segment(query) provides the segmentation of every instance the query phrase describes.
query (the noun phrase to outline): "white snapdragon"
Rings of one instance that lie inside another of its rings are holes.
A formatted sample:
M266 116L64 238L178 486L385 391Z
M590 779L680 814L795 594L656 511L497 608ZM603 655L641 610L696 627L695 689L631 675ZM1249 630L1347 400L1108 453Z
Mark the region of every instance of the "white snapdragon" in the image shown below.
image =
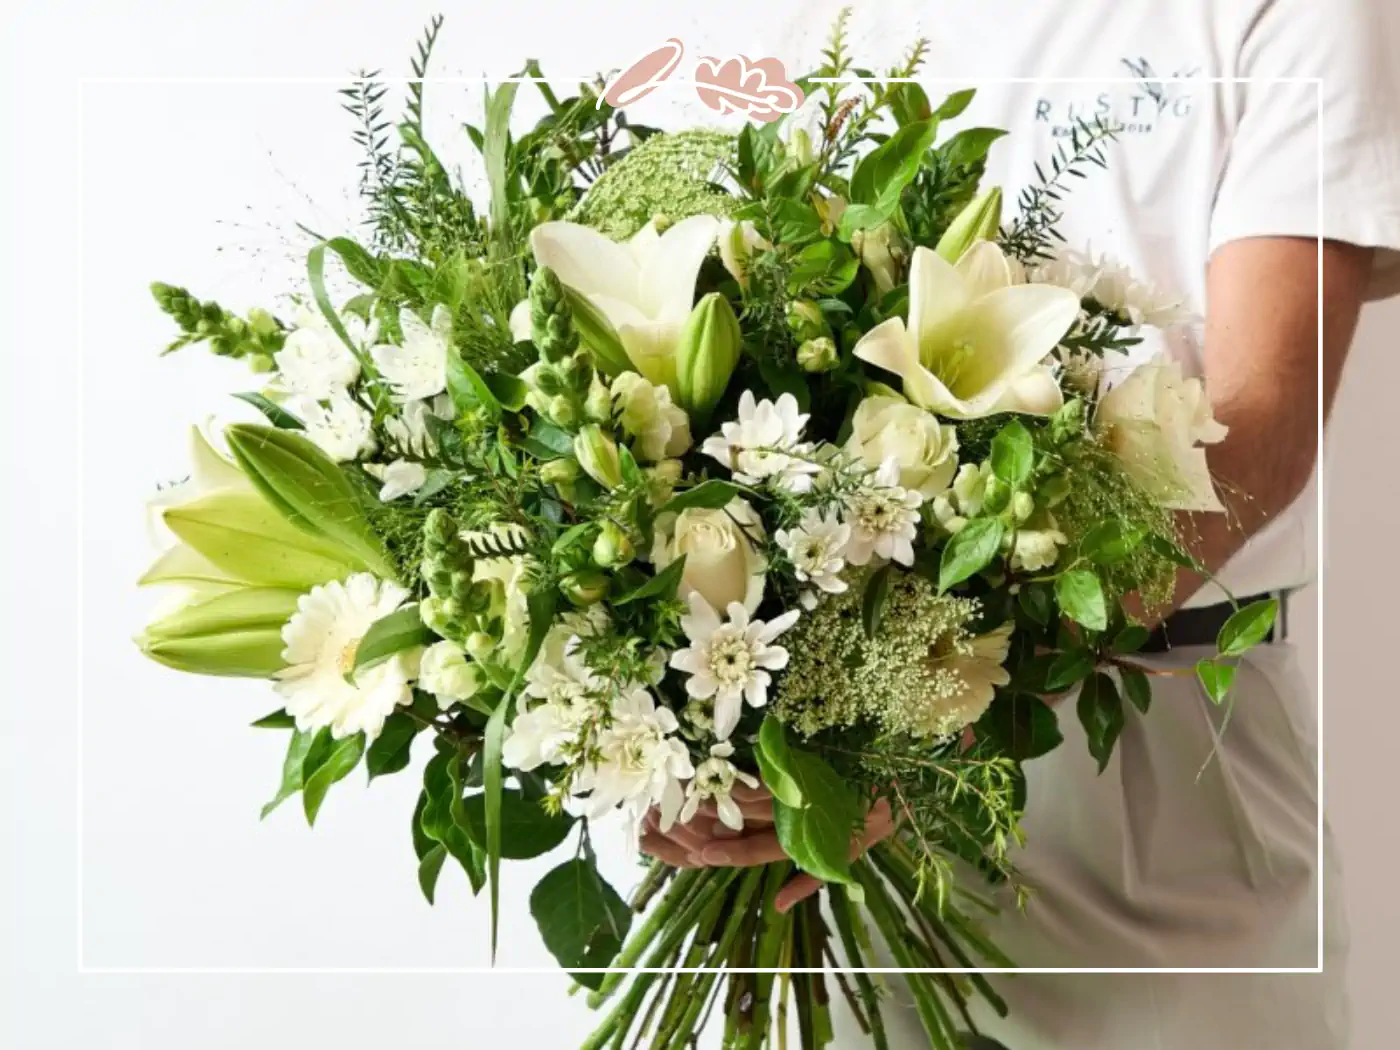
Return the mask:
M756 401L752 391L744 390L740 397L737 420L723 423L720 434L709 436L700 450L724 464L739 483L757 486L767 481L784 490L800 493L811 490L813 476L822 468L811 460L812 447L799 440L809 416L800 412L795 397L787 392L775 400Z
M670 391L664 386L656 385L634 372L625 372L614 379L610 391L617 418L624 431L635 439L633 449L641 461L651 463L682 455L691 447L691 435L688 416L684 410L673 403Z
M417 492L427 480L427 471L423 464L403 459L396 459L387 464L379 464L369 463L364 465L365 471L382 483L378 498L383 502L389 502Z
M750 614L739 601L728 604L726 621L698 594L691 594L689 615L682 617L681 625L691 644L671 655L670 666L689 675L685 685L689 697L712 700L715 737L725 741L739 722L744 703L756 708L765 706L772 673L787 666L789 655L785 648L772 643L796 623L800 613L793 609L770 621L750 620Z
M470 662L462 649L453 642L444 640L429 647L423 652L420 664L418 686L435 697L441 709L446 710L455 702L470 698L482 685L481 672L475 664Z
M908 490L899 485L900 469L895 459L887 459L849 499L844 520L850 527L851 533L845 548L845 558L852 565L867 565L876 557L907 566L914 564L913 542L916 537L923 497L917 492Z

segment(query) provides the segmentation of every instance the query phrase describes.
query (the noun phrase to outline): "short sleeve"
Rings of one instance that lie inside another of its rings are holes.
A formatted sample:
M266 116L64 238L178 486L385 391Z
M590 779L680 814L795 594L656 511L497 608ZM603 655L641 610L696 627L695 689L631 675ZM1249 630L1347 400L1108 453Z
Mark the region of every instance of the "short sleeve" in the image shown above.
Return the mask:
M1224 162L1211 219L1211 250L1236 239L1265 236L1322 237L1379 249L1369 297L1379 298L1400 293L1400 97L1378 5L1366 0L1265 0L1241 35L1236 75L1251 79L1235 93L1240 103Z

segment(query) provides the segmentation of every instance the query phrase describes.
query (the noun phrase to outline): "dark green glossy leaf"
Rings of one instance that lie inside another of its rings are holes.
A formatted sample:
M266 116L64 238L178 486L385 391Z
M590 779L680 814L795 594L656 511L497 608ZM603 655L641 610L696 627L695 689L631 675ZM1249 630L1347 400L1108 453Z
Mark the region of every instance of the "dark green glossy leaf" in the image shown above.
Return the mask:
M566 838L574 820L566 814L549 814L537 799L526 798L518 789L503 789L500 813L501 837L500 854L504 859L521 860L540 856L555 848ZM470 836L477 845L486 848L485 794L473 794L463 800L463 813Z
M304 781L303 766L317 734L298 730L294 732L288 742L288 746L283 765L280 786L275 796L261 809L261 817L265 818L284 801L301 789Z
M1210 699L1218 705L1223 702L1233 683L1237 671L1233 665L1216 660L1200 660L1196 666L1197 677Z
M320 763L309 756L304 769L303 798L303 808L308 824L313 825L326 795L331 785L347 776L358 764L365 751L365 738L361 732L331 743Z
M249 725L254 728L277 729L295 729L295 719L283 709L278 709L256 720Z
M978 739L989 738L997 742L1009 757L1017 761L1028 761L1048 753L1063 741L1055 711L1038 696L1022 692L1003 692L998 694L987 711L974 727L974 733Z
M675 596L683 574L686 556L682 555L659 572L631 590L612 600L611 604L615 606L624 606L643 599L669 599Z
M875 571L869 579L862 599L862 621L867 637L874 638L878 632L892 583L893 565L888 564Z
M774 808L775 831L784 851L801 869L826 882L852 883L849 853L852 837L863 816L859 799L849 785L823 760L811 752L788 748L788 771L803 799L800 806L789 806L775 799Z
M1124 715L1121 698L1113 681L1107 674L1100 672L1087 679L1081 688L1077 703L1078 717L1085 730L1089 751L1098 763L1098 769L1101 774L1110 762L1113 749L1124 725Z
M940 563L939 578L939 591L943 591L967 579L990 565L999 553L1005 526L999 518L981 518L968 522L961 530L950 538L944 548Z
M705 509L720 509L726 506L743 492L738 486L722 480L712 479L676 494L663 506L662 512L678 513L683 510L692 508Z
M1254 602L1235 611L1222 627L1218 634L1217 646L1222 656L1238 656L1267 638L1275 622L1279 604L1275 598Z
M1139 651L1150 638L1150 633L1146 627L1138 624L1128 624L1119 631L1112 642L1112 648L1115 653L1128 654Z
M1092 528L1084 537L1080 545L1081 552L1098 564L1105 565L1115 564L1131 554L1147 538L1147 530L1139 526L1127 526L1116 520L1105 520Z
M524 382L514 376L503 373L493 373L484 377L484 381L500 405L508 411L517 412L524 408L528 389Z
M283 429L304 430L304 424L300 419L259 392L234 393L234 397L247 403L258 409L274 426Z
M1143 714L1147 714L1151 703L1152 693L1150 682L1146 674L1137 668L1119 667L1119 674L1124 694L1134 706Z
M421 728L421 724L406 712L396 711L388 716L380 733L367 749L365 758L368 777L371 782L375 777L399 772L409 764L412 742Z
M600 875L593 864L583 859L572 859L551 870L536 886L530 896L530 909L546 947L564 969L606 967L615 958L630 928L632 913L625 901ZM596 989L604 977L603 973L575 973L574 978L586 987Z
M1046 673L1045 687L1047 691L1053 692L1063 690L1081 681L1094 671L1095 657L1091 650L1084 648L1077 648L1058 654Z
M1055 584L1055 595L1061 610L1068 617L1088 628L1098 631L1106 629L1108 623L1106 602L1102 586L1096 574L1088 570L1079 569L1066 572L1057 578Z

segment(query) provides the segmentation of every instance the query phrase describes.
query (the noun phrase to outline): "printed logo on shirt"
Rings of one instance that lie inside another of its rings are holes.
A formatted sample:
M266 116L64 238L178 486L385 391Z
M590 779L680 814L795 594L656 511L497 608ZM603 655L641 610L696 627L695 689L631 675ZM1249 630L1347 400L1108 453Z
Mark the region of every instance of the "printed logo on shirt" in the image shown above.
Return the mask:
M1036 99L1034 121L1049 124L1052 135L1068 137L1080 122L1100 120L1118 126L1124 135L1146 135L1188 119L1193 111L1193 87L1181 80L1199 75L1200 65L1182 67L1164 76L1155 72L1147 58L1123 58L1122 63L1138 81L1136 85L1116 85L1110 90L1102 90L1089 95Z

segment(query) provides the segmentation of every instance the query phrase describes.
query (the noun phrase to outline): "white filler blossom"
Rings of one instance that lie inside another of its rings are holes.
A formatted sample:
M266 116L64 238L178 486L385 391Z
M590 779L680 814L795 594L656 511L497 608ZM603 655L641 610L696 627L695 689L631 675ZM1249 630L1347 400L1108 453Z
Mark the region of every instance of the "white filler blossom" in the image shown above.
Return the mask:
M797 580L802 583L809 583L816 589L829 594L843 593L848 585L839 575L845 567L845 549L851 537L851 525L841 522L835 513L824 516L816 509L808 509L796 528L776 531L775 540L791 561ZM803 605L810 608L815 602L816 595L807 590L802 596Z
M910 566L914 562L913 544L920 518L919 510L924 498L917 492L906 490L898 484L900 469L898 463L892 458L886 460L849 499L845 519L852 532L845 548L845 559L852 565L866 565L875 557Z
M320 313L303 307L296 314L293 330L287 335L282 348L274 354L274 362L278 371L280 387L290 394L323 401L354 383L360 375L359 361L349 347L333 332ZM378 337L378 322L367 327L362 319L352 314L343 314L340 320L352 343L362 351Z
M297 610L282 629L283 657L288 666L279 672L274 687L302 732L330 727L333 737L342 738L362 731L370 742L378 736L387 717L398 706L412 703L411 680L417 675L420 650L403 651L371 666L355 671L356 650L372 624L401 607L410 595L405 588L367 573L357 573L344 580L318 585L298 600Z
M787 649L771 643L797 622L800 612L793 609L770 621L750 620L750 614L739 601L727 605L727 622L698 593L689 596L690 615L681 618L681 626L692 644L671 654L670 666L689 675L685 689L692 698L712 700L715 737L722 741L728 738L738 723L744 702L757 709L767 703L771 672L785 668L789 658Z
M739 400L737 420L722 424L721 433L707 438L701 450L730 468L735 480L743 484L758 485L769 480L777 487L793 492L808 492L811 488L813 478L822 468L811 459L811 446L799 441L809 416L800 412L795 396L784 393L776 401L756 401L752 391L744 390Z
M482 685L482 676L477 666L469 661L464 651L453 642L444 640L429 647L423 652L420 665L418 687L436 697L441 710L447 710L454 702L469 699Z
M306 436L335 462L351 462L374 448L371 413L361 405L344 389L335 393L326 404L308 400L300 409Z
M707 800L713 801L720 821L732 830L741 831L744 825L742 812L731 796L736 780L752 788L759 786L758 778L741 771L729 760L735 750L731 742L723 741L710 746L710 757L700 762L687 789L686 800L678 818L681 823L689 823L696 814L701 803Z
M674 735L679 727L675 714L666 706L657 706L650 692L642 685L631 685L612 700L610 723L596 735L595 761L582 771L575 789L591 791L587 805L590 818L596 818L621 805L637 819L651 806L658 806L663 830L668 830L675 821L684 801L683 781L694 776L694 768L685 743Z
M384 377L393 389L395 400L404 403L435 397L447 388L447 363L451 331L451 315L443 305L434 306L430 322L426 324L418 315L407 309L400 310L401 345L381 344L373 348L372 355Z
M397 459L387 464L364 464L365 471L382 483L378 498L383 502L388 502L416 492L427 481L427 471L423 464L403 459Z

